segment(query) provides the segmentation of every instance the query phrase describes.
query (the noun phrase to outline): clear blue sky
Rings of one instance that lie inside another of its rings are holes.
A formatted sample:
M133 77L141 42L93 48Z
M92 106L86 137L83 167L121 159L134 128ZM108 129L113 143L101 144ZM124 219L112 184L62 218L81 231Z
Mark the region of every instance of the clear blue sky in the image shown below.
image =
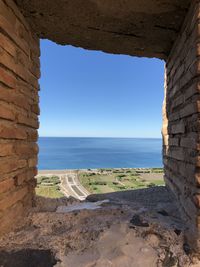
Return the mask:
M44 136L105 137L161 137L162 112L164 68L164 62L157 59L140 58L122 55L114 55L96 51L90 51L70 46L61 46L46 40L41 40L41 55L40 104L41 110L39 135Z

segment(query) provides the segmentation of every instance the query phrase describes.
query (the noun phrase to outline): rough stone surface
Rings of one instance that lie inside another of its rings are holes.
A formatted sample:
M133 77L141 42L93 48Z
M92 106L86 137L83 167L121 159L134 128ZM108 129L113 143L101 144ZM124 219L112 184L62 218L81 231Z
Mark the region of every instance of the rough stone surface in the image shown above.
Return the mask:
M165 171L165 179L166 183L175 194L179 202L182 217L187 225L186 236L188 241L195 248L200 248L199 238L200 238L199 232L200 228L199 221L199 170L199 121L199 69L198 45L200 36L198 19L200 16L200 8L199 1L194 1L188 13L178 38L175 43L166 63L165 92L165 99L163 107L163 155Z
M131 55L164 58L165 60L177 36L191 1L189 0L123 0L77 0L73 1L69 0L44 1L36 0L31 1L27 0L16 0L16 2L22 10L25 16L39 37L49 39L60 44L68 44L94 50L100 50L111 53L127 54Z
M28 24L24 19L18 8L13 1L7 0L0 0L0 235L10 230L15 227L28 211L32 205L34 194L34 177L36 173L36 161L32 159L38 154L38 148L35 142L37 139L38 117L38 82L40 65L39 64L39 40L31 30Z
M0 239L0 265L11 267L10 262L18 255L22 255L16 259L25 263L18 266L43 267L44 261L37 264L32 261L28 253L24 253L27 249L37 252L35 256L40 257L40 251L50 251L57 261L56 267L84 267L88 266L105 267L165 267L170 266L193 267L198 267L200 262L192 252L189 245L184 241L184 223L180 218L174 196L164 187L157 187L153 188L89 196L93 201L99 199L109 199L111 202L104 203L100 209L92 210L78 210L71 212L55 212L59 206L77 205L77 200L63 198L58 200L39 198L39 206L36 198L36 206L31 212L22 225L16 231L4 236ZM10 255L6 259L5 255ZM53 265L44 265L44 267Z

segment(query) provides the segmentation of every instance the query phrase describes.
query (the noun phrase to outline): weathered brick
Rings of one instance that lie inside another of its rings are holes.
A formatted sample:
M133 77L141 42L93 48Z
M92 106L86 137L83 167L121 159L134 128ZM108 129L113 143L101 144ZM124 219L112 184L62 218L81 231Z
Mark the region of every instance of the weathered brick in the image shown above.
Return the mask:
M28 44L24 39L19 37L17 27L17 19L15 15L9 10L3 2L2 0L0 3L1 6L0 6L2 13L1 11L0 22L0 26L1 28L6 30L6 32L18 45L24 52L28 54L30 53L29 51L30 49Z
M172 108L176 108L178 106L182 105L184 102L184 95L181 95L175 99L172 103Z
M28 195L28 188L26 187L19 189L7 195L2 199L0 201L0 210L3 211L10 207L16 203L24 198L27 193Z
M4 83L7 86L11 88L15 88L16 84L16 80L12 74L7 70L4 68L0 66L0 82Z
M197 81L196 81L191 85L190 86L190 87L186 89L185 93L184 91L184 96L185 100L186 100L192 96L200 92L200 87Z
M25 160L17 159L13 158L5 159L1 158L3 159L0 159L0 172L1 174L5 174L16 170L19 169L23 168L23 167L27 166L27 161Z
M174 149L170 148L172 149L168 150L168 156L175 159L183 161L185 160L185 154L183 149L179 148Z
M33 104L31 107L32 112L33 112L38 115L40 115L40 109L38 104Z
M27 63L22 64L21 59L19 56L14 59L11 55L6 52L1 46L0 48L0 64L1 64L6 68L7 68L11 71L12 71L19 77L23 79L34 87L37 88L38 86L38 80L26 67Z
M0 157L3 157L13 155L14 151L13 148L13 144L11 143L0 143Z
M35 142L38 140L38 134L37 130L31 129L30 128L27 132L28 137L27 138L28 141Z
M28 165L29 167L33 167L37 166L38 162L38 158L36 157L34 157L28 160Z
M175 111L177 112L168 112L168 121L171 122L176 121L181 119L180 111Z
M20 128L16 126L6 125L0 122L0 138L7 139L18 139L23 140L27 139L27 134L25 130Z
M7 105L2 105L1 101L0 103L0 118L1 118L13 121L15 120L15 114L13 110Z
M191 183L195 183L194 175L195 175L196 166L193 164L186 162L179 162L177 163L176 161L177 168L177 172L181 174L181 175L187 179L189 180L187 181Z
M183 147L196 149L197 147L197 141L196 139L191 137L192 138L188 138L182 137L181 139L180 146Z
M39 124L38 119L34 119L34 118L29 116L28 118L26 115L25 115L21 113L20 112L17 116L17 120L19 124L30 126L33 128L37 129L39 128Z
M15 153L19 156L21 157L19 158L26 158L30 157L34 155L37 155L38 151L39 151L38 146L36 143L30 143L22 144L24 143L19 143L14 146Z
M3 181L0 181L0 194L1 194L10 190L13 190L14 185L15 187L14 183L14 179L10 178L12 179L7 179Z
M179 138L169 138L169 146L179 146Z
M200 187L200 174L196 171L200 169L200 158L199 154L200 146L199 134L200 130L199 116L200 112L199 98L200 86L199 82L200 66L200 62L199 58L200 52L199 45L197 45L197 39L199 43L200 24L197 18L200 13L200 6L193 4L185 21L182 29L175 43L166 63L166 91L164 105L163 119L168 128L168 143L166 147L164 136L163 151L165 171L165 179L166 183L175 194L176 196L184 218L191 218L187 226L189 230L192 227L196 227L197 216L200 208L200 195L194 194Z
M38 92L39 88L38 78L40 77L40 57L39 39L34 34L13 0L0 1L0 73L0 211L0 235L15 226L25 212L32 204L34 193L35 182L34 177L37 173L36 165L37 161L38 147L36 143L38 136L36 129L39 125L37 117L40 112L38 104L39 100Z
M7 89L0 86L0 100L4 100L6 102L15 104L15 105L27 110L30 110L30 104L28 102L26 97L21 94L16 92L17 91Z
M18 174L15 178L15 179L17 185L21 185L26 181L33 179L37 174L37 168L34 168L30 169L22 173Z
M189 116L193 114L198 112L197 103L191 103L189 104L183 108L180 112L180 117L183 118L187 116Z
M171 126L171 130L169 132L173 134L184 133L185 133L185 123L183 122L179 122L176 124Z
M23 220L25 213L26 210L21 202L18 202L15 204L10 208L3 212L2 211L2 215L0 217L0 235L4 234L9 231L10 231L16 227L16 225L21 221L19 220Z
M1 32L0 33L0 40L1 38L0 46L4 49L11 55L14 57L15 57L16 53L17 46L16 48L16 46L6 35Z

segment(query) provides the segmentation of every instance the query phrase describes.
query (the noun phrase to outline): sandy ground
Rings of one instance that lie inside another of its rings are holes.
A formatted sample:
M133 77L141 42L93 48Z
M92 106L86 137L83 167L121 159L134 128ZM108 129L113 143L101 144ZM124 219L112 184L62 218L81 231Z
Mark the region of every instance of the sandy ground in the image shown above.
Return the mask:
M0 239L0 266L7 267L49 267L53 266L60 267L162 267L179 267L200 266L200 262L190 253L190 249L183 236L184 226L180 219L175 200L165 187L155 187L153 188L99 195L90 195L87 201L94 201L106 199L110 201L103 204L101 208L96 210L78 210L66 213L56 212L56 209L61 206L67 206L79 204L81 202L72 198L68 199L60 199L56 200L52 199L36 198L37 205L26 219L23 225L14 232L7 235Z

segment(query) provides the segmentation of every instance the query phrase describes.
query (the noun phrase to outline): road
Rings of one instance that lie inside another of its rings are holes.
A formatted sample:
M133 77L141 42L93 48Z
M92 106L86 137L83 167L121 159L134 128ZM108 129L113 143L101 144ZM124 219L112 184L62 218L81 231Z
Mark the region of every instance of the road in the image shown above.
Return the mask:
M78 175L74 173L68 173L66 174L61 176L61 184L60 186L63 192L67 197L72 196L80 200L85 200L85 199L89 194L86 190L80 183L78 177Z
M82 201L86 199L86 198L89 194L85 188L81 185L79 179L78 180L78 175L76 172L68 170L69 171L63 171L40 171L38 172L38 176L43 176L41 175L50 176L54 175L59 177L61 182L60 186L61 190L66 197L70 197L71 196L77 199Z

